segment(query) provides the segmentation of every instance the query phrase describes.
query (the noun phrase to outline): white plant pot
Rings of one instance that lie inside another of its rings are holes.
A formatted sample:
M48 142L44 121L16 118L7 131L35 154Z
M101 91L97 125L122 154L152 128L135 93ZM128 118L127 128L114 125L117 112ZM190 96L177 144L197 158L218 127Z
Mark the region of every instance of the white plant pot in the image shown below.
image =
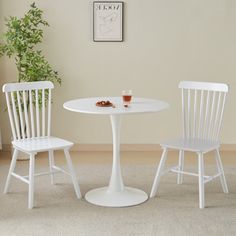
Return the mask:
M29 155L23 152L19 151L18 157L17 160L21 161L25 160L29 160L30 159Z
M19 151L19 153L17 159L17 160L21 161L25 160L29 160L30 159L29 155L23 152ZM13 156L14 149L12 145L11 146L11 156ZM13 140L13 138L10 139Z
M28 154L27 154L23 152L19 151L19 153L17 159L17 160L21 161L28 160L30 159ZM13 152L14 150L13 146L11 146L11 156L13 156Z

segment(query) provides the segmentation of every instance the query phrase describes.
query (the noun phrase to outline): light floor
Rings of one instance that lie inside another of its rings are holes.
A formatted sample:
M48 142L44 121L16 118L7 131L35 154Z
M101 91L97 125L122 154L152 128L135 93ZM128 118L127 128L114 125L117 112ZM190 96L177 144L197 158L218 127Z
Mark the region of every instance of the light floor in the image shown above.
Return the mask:
M27 210L27 185L15 179L12 180L9 194L2 194L3 189L10 162L10 152L0 152L0 236L26 235L44 235L113 236L152 236L161 235L165 236L214 235L236 235L236 152L225 152L221 153L226 176L229 187L230 194L223 194L219 179L206 184L206 208L201 211L198 207L198 186L196 178L187 176L182 185L176 185L176 176L172 174L164 176L160 186L158 197L153 198L144 203L137 206L120 208L110 208L95 206L85 201L76 199L72 185L68 175L56 175L56 185L51 185L48 176L38 177L35 183L35 197L36 207L32 210ZM91 189L107 185L111 171L112 152L72 152L73 162L77 172L82 194L84 194ZM121 152L121 158L122 172L125 184L142 189L149 194L161 152ZM37 157L36 162L37 169L44 171L48 165L47 153L43 153ZM215 161L211 154L205 157L206 171L215 171ZM191 168L197 167L197 157L188 152L185 164ZM28 173L28 161L17 161L17 168L18 173ZM178 156L176 152L170 152L167 164L176 164ZM61 152L56 152L56 161L58 165L64 165L65 161Z

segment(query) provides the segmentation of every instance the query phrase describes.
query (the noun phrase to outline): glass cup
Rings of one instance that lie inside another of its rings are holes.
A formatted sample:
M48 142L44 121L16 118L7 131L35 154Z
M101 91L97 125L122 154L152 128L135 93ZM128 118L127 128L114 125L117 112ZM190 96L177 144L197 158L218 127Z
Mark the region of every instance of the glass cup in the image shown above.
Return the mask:
M132 90L123 90L122 93L123 103L124 107L128 107L128 105L130 105L132 97Z

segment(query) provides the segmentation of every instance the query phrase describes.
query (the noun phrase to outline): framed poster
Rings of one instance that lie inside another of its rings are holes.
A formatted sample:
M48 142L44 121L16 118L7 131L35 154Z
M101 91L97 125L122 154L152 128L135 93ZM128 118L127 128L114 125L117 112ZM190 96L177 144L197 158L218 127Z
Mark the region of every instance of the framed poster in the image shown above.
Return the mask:
M124 3L119 1L94 1L93 4L93 41L98 42L106 42L104 41L111 42L119 42L123 41L123 7Z

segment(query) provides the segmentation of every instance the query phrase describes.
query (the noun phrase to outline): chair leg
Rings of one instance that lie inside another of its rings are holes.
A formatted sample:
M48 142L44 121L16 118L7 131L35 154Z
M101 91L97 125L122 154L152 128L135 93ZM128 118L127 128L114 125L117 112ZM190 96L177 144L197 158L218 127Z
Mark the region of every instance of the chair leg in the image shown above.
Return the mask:
M64 151L68 167L72 180L76 194L76 195L78 199L82 198L82 197L79 186L76 175L71 159L69 152L69 150L68 149L64 149Z
M216 151L215 149L215 156L218 172L219 173L221 173L220 178L221 183L222 187L224 193L228 193L229 191L228 192L228 187L226 182L226 178L225 177L222 163L220 155L218 148Z
M160 180L162 173L163 168L165 164L166 159L168 150L166 149L168 148L164 148L160 162L155 176L153 184L150 195L151 198L155 196L157 192L157 190Z
M6 182L4 189L4 193L6 194L7 193L9 188L10 182L12 175L13 172L15 168L18 154L20 152L16 149L14 149L14 154L13 152L12 160L10 166L9 171Z
M31 209L33 208L34 204L34 177L35 161L35 154L30 154L29 169L29 184L28 201L28 208Z
M184 150L179 150L179 171L183 171L184 167ZM178 173L177 180L177 184L182 184L183 180L183 175L182 173Z
M201 208L201 209L205 207L205 203L204 190L204 184L205 186L204 179L204 162L203 155L202 153L198 153L198 166L199 182L199 208Z
M48 155L49 153L49 168L51 173L50 176L51 180L51 184L54 184L54 174L52 173L53 171L53 166L55 165L54 160L54 154L53 150L49 150Z

